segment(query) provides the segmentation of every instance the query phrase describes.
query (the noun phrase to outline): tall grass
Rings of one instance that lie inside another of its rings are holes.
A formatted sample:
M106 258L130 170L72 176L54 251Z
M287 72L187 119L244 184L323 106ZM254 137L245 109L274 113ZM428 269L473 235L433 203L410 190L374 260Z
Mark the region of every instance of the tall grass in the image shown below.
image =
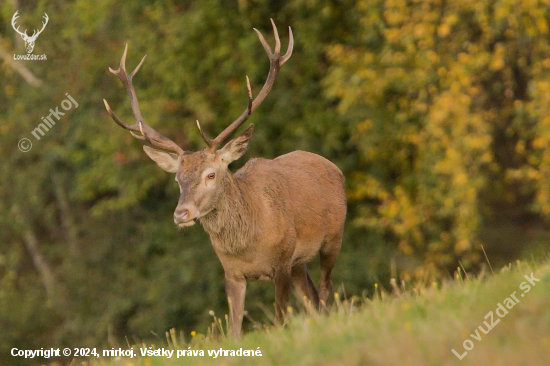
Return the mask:
M257 330L247 333L241 341L227 338L227 317L218 317L212 313L212 325L203 333L184 334L172 329L154 343L131 345L139 355L139 348L178 350L204 350L205 356L176 358L176 351L170 360L166 357L106 358L90 361L92 366L117 365L289 365L523 365L550 365L550 261L547 257L542 263L517 262L493 274L483 273L475 277L459 267L453 280L421 285L392 281L388 290L375 285L372 298L345 297L342 293L336 293L327 315L312 311L290 309L288 322L282 327L274 327L268 324L256 325ZM486 316L515 291L519 301L487 334L477 331L481 340L476 340L476 329L487 320ZM208 350L257 350L258 346L263 356L220 356L215 358L208 356ZM521 297L520 285L531 272L540 281ZM474 346L468 351L464 349L465 340L470 340ZM467 353L461 361L450 349L460 354Z

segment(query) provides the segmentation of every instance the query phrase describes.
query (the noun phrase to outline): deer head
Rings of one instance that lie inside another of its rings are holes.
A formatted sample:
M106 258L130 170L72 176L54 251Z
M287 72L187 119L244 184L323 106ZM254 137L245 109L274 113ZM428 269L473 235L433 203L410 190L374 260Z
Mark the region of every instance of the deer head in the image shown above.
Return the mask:
M108 103L104 100L105 107L113 120L120 126L130 131L135 138L145 141L155 148L144 146L144 152L164 170L171 173L176 173L176 179L180 188L180 197L174 215L174 222L181 227L193 225L195 220L205 216L214 210L220 197L231 188L231 174L228 169L229 164L242 156L246 151L252 135L254 126L251 124L242 134L221 147L222 143L229 137L248 119L251 114L263 101L272 88L280 68L291 56L294 42L291 28L289 26L289 45L286 54L280 56L281 44L275 23L271 19L275 40L275 48L273 52L258 29L254 29L270 60L270 69L265 83L256 98L252 99L252 93L248 77L246 77L248 96L248 105L241 115L214 139L208 138L197 120L197 126L201 135L207 146L204 150L196 152L185 151L174 142L156 131L146 124L141 114L132 79L145 60L145 55L132 73L128 74L125 65L128 46L126 45L118 70L108 69L121 80L129 96L133 113L136 120L135 124L129 125L121 121L111 109Z
M19 31L19 25L16 29L16 20L19 16L17 10L12 19L11 23L14 30L21 35L25 43L25 47L28 54L32 53L35 45L35 42L39 34L43 31L47 24L49 19L46 13L43 17L45 21L41 30L34 30L32 36L27 36L27 29L23 32Z

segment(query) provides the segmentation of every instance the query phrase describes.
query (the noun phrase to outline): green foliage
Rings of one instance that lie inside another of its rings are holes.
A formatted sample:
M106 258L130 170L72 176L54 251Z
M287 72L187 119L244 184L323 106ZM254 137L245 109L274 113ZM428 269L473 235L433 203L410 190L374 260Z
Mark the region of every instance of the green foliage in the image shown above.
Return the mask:
M270 158L298 149L320 153L343 169L348 184L349 210L344 244L335 271L334 284L343 284L347 294L359 294L375 282L387 283L390 275L445 273L456 268L459 259L469 269L480 263L479 244L499 243L501 227L493 223L512 223L521 235L524 226L542 228L550 214L550 156L546 148L550 139L550 107L548 7L534 2L503 0L491 5L474 1L305 1L136 1L38 0L20 5L20 24L32 29L46 11L51 20L36 42L35 54L47 54L48 61L19 62L43 82L39 87L30 86L7 59L0 64L0 353L5 354L12 347L27 348L113 345L127 337L145 338L173 327L187 331L207 327L209 308L222 315L227 308L223 291L223 271L201 227L178 231L171 222L179 190L172 178L150 162L137 141L110 120L102 104L104 98L125 122L133 121L127 97L119 81L107 69L117 67L126 42L129 46L127 65L132 70L144 54L149 55L134 80L143 115L149 124L190 151L204 148L194 122L197 118L210 136L220 131L246 108L245 74L249 76L256 94L267 76L268 60L252 28L256 27L273 43L269 18L275 19L285 48L290 24L297 40L292 58L284 65L273 91L249 120L257 126L246 158L261 156ZM260 283L249 286L246 305L251 318L267 322L273 299L272 285ZM21 38L10 27L17 0L0 3L0 47L10 54L24 52ZM65 97L67 92L79 103L38 141L30 133ZM503 261L520 254L517 243L493 255ZM33 141L32 151L23 154L16 145L23 136Z

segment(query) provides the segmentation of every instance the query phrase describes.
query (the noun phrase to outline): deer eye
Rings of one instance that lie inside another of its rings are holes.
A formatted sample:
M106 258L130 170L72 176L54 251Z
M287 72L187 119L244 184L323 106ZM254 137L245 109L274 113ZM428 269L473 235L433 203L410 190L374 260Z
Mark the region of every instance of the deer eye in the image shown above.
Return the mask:
M206 177L209 179L214 179L215 177L215 173L211 173Z

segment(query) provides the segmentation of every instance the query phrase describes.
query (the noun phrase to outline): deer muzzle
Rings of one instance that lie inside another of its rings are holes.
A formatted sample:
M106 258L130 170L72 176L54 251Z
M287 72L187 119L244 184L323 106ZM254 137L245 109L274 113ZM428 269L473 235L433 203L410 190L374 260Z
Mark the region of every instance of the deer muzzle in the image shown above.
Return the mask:
M175 224L181 227L190 226L195 225L195 219L198 218L200 213L196 207L189 205L185 205L177 207L174 213L174 220Z

